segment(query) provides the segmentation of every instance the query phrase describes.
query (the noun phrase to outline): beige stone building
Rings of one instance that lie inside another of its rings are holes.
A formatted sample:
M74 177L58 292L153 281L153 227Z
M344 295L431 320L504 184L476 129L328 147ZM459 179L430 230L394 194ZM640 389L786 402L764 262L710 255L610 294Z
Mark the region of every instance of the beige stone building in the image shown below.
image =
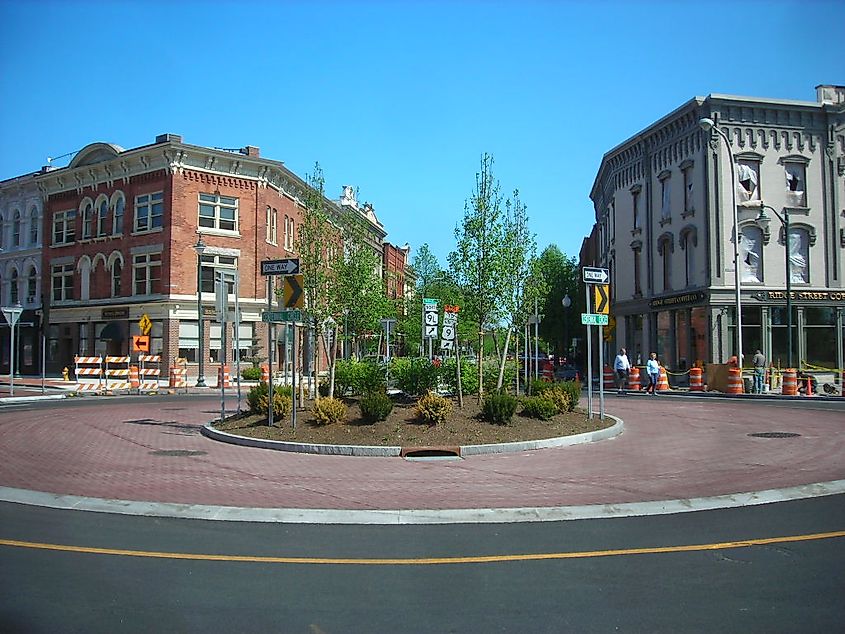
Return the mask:
M845 304L845 86L817 86L817 101L797 101L721 95L694 98L604 154L591 194L597 220L593 233L595 263L611 269L612 311L616 324L607 348L626 346L634 361L655 350L665 365L681 375L696 362L724 362L736 352L736 280L739 276L743 350L747 366L758 347L775 366L787 365L786 291L788 266L793 310L793 365L832 368L843 368ZM732 237L736 217L740 236L735 253ZM712 120L716 129L703 129L701 119ZM788 238L781 220L791 222ZM770 222L760 217L763 207Z

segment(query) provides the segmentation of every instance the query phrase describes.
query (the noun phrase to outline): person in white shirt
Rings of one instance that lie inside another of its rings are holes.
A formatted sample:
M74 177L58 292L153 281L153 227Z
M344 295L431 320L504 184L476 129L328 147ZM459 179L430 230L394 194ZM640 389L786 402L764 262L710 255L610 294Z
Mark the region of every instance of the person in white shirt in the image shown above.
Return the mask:
M652 396L656 396L656 389L659 378L660 368L656 353L652 352L647 362L647 366L646 367L650 382L646 392Z
M625 383L627 380L628 373L631 367L625 348L621 348L614 361L614 366L617 389L617 394L625 394Z

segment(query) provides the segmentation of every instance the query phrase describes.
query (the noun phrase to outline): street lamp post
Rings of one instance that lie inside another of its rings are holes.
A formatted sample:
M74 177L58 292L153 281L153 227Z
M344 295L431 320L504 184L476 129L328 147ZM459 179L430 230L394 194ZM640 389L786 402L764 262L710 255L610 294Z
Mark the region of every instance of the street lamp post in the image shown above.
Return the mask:
M723 140L729 155L729 161L731 180L730 184L731 202L733 218L733 236L735 283L736 325L736 352L738 368L742 369L742 323L741 300L741 285L738 213L736 199L736 187L735 164L733 156L730 150L730 142L726 134L716 124L712 118L700 118L699 124L703 131L715 131Z
M568 309L571 305L572 301L568 294L568 290L567 290L563 299L562 300L562 305L564 309L564 314L563 318L564 324L564 358L568 363L569 357L569 350L568 327Z
M20 302L16 302L13 306L2 308L2 312L10 327L10 395L14 396L14 379L16 350L15 341L15 327L23 311Z
M793 368L793 335L792 312L791 281L791 263L789 255L790 216L788 209L783 209L783 217L772 207L761 202L759 214L756 220L765 228L769 224L770 219L765 213L766 208L771 210L784 227L784 245L785 255L786 289L787 333L787 358L788 368Z
M197 254L197 304L198 326L198 375L196 387L206 387L204 375L204 327L202 307L202 283L201 274L202 264L201 257L206 248L201 236L193 247Z

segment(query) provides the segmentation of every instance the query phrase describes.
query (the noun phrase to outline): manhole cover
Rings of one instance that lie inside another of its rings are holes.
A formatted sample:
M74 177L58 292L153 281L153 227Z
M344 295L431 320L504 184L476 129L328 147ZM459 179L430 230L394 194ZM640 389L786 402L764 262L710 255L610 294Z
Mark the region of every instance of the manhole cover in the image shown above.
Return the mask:
M150 452L150 455L173 457L186 457L206 455L207 452L203 451L189 450L158 450Z
M800 437L800 434L796 433L788 432L762 432L758 433L747 434L751 437L766 438L787 438Z

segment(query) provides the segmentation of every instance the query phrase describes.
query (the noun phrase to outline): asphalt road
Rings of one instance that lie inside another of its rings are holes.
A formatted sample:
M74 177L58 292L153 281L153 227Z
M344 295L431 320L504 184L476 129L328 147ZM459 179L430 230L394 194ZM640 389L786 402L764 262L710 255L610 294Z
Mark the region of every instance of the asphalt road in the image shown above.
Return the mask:
M636 518L503 525L355 526L263 524L139 517L0 504L0 631L19 632L371 632L831 632L845 629L845 495L743 508Z

